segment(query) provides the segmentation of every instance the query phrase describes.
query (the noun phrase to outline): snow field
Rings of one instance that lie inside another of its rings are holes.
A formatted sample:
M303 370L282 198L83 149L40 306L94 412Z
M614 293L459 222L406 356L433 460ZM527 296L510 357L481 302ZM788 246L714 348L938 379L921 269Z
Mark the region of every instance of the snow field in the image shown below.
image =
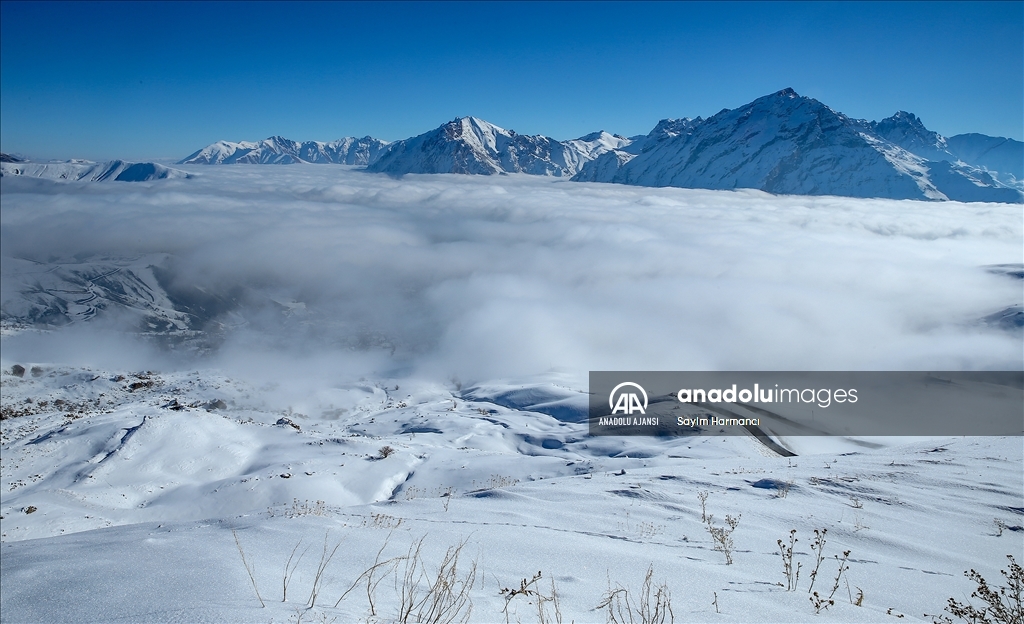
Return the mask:
M96 383L114 405L67 422L66 412L48 412L3 420L4 621L288 621L309 593L326 533L330 547L342 541L322 580L321 600L302 616L354 621L370 615L364 592L354 591L334 609L337 598L368 568L387 539L385 558L402 555L424 535L424 561L433 570L449 547L465 542L460 563L478 565L471 595L474 621L503 621L501 590L542 571L541 590L554 580L565 619L603 621L596 608L612 582L637 590L649 565L669 589L676 618L703 621L814 621L816 617L807 594L812 529L828 529L825 558L814 589L830 593L841 552L850 549L849 568L827 617L847 621L879 621L890 607L912 619L940 611L947 598L969 588L960 572L973 567L994 579L1005 555L1021 553L1021 440L997 438L929 440L855 452L766 457L752 438L586 439L578 425L484 401L464 401L440 386L412 388L398 401L384 383L347 388L353 416L333 411L329 420L293 412L288 416L261 410L255 389L208 371L147 376L155 385L128 393L106 372L65 370L29 380L4 375L4 396L91 398ZM738 517L732 566L713 547L697 495L704 490L714 526L724 526L725 516ZM798 591L786 593L777 542L793 529L799 531L795 560L803 565ZM283 563L298 542L312 548L294 572L288 604L280 602ZM396 605L392 579L379 585L377 618L388 622ZM260 608L232 537L235 529L268 608ZM518 596L509 605L524 622L536 620L535 604ZM227 402L225 409L163 407L207 402L214 392ZM861 589L865 597L860 608L849 603ZM558 438L560 448L530 442ZM1012 527L997 535L996 517ZM273 424L284 416L302 428ZM383 445L397 451L380 459ZM710 604L716 591L720 613Z

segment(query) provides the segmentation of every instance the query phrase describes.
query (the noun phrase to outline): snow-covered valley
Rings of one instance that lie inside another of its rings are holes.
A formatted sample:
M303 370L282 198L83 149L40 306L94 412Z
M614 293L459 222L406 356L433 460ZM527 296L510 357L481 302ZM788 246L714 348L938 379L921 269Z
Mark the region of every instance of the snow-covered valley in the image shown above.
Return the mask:
M537 176L379 175L348 167L295 164L288 167L179 165L193 177L115 186L3 177L0 522L3 622L274 621L428 621L431 606L456 620L601 622L626 597L640 605L645 574L652 568L651 605L663 583L677 622L926 621L975 589L962 572L973 568L998 585L1009 554L1024 561L1024 451L1020 437L793 438L785 458L748 436L590 437L586 420L587 370L1020 370L1022 366L1022 226L1020 205L771 195L763 192L630 187ZM786 578L785 553L793 530L800 577ZM450 592L429 590L440 575ZM814 530L825 533L817 561Z

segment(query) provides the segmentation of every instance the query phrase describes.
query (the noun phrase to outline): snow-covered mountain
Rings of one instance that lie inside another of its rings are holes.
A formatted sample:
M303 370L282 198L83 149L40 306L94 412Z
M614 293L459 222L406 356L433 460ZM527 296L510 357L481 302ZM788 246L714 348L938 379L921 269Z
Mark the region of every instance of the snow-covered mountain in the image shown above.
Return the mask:
M134 163L117 160L100 163L82 160L73 160L65 162L47 163L36 163L13 159L0 161L0 176L22 176L56 180L79 181L102 181L106 180L123 181L148 181L160 179L183 178L191 177L186 172L149 162Z
M659 142L684 134L688 134L704 120L699 117L695 119L686 118L661 120L649 134L631 137L628 144L604 152L585 165L573 179L577 181L588 181L593 182L610 181L621 167L643 151L652 147Z
M312 141L299 142L278 136L274 136L257 142L237 142L219 141L197 151L179 162L179 164L232 164L236 163L257 164L289 164L302 162L324 164L366 165L374 161L388 142L367 136L362 138L347 137L330 142Z
M631 139L599 131L574 140L561 142L541 135L522 135L474 117L458 118L424 134L391 144L378 160L368 167L369 171L400 175L410 173L453 173L476 174L522 173L562 177L574 176L588 162L608 151L629 146Z
M5 257L1 273L0 320L40 327L58 327L102 317L107 310L112 311L123 319L136 319L130 323L140 331L176 332L191 329L195 318L178 302L169 298L160 282L161 265L167 261L166 254L151 254L136 258L44 263L19 258Z
M411 173L453 173L485 175L515 173L572 178L576 181L710 189L750 188L783 194L1024 203L1024 143L1007 139L969 133L948 139L929 129L912 113L901 111L879 122L853 119L791 89L785 89L733 110L725 109L710 118L663 119L649 134L629 138L602 131L564 142L540 135L522 135L475 117L460 117L421 135L391 143L369 137L341 139L333 142L306 141L302 143L277 136L257 142L216 142L183 159L180 164L285 164L302 162L365 165L368 171L399 175Z
M617 150L589 163L574 179L578 181L614 182L634 185L718 189L753 188L779 194L819 195L972 201L1022 202L1021 192L995 180L988 171L957 159L942 136L927 130L917 117L904 111L877 123L852 119L811 98L799 96L793 89L785 89L733 110L724 110L706 120L664 120L646 137L633 142L633 149Z
M951 136L947 140L948 150L958 158L975 166L982 167L993 173L994 177L1006 184L1024 190L1024 143L1009 138L995 137L974 133Z
M876 122L866 122L866 126L876 135L920 157L935 161L949 161L954 162L958 159L948 150L946 139L937 133L926 128L921 120L913 114L905 111L899 111L890 117Z

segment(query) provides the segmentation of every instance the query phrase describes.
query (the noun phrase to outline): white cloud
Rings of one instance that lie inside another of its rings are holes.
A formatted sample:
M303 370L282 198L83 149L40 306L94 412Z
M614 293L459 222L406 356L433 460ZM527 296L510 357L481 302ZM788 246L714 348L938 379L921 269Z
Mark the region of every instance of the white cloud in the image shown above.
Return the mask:
M777 197L755 191L730 192L585 184L527 176L407 176L398 180L339 166L195 166L196 179L139 184L51 184L3 178L2 255L40 260L171 253L178 282L222 292L240 286L273 298L305 303L304 315L285 321L279 310L247 308L248 330L234 332L222 350L222 362L257 367L261 355L271 370L275 357L318 362L314 369L352 375L362 368L405 368L430 377L475 380L536 373L558 366L584 374L591 369L938 369L1021 367L1021 337L978 326L977 318L1021 301L1021 282L985 272L983 265L1023 262L1020 206L812 197ZM371 358L348 347L382 345Z

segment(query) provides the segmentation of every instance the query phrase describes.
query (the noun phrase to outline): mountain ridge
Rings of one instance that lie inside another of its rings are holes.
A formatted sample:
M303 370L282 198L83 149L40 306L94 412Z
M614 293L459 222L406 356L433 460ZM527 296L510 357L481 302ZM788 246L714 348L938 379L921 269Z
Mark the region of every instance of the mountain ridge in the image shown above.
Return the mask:
M173 179L184 179L192 177L191 174L153 162L130 162L119 160L96 162L81 160L74 160L62 162L46 162L40 163L22 159L13 159L0 160L0 176L27 177L46 179L58 181L111 181L134 182Z
M945 137L928 130L915 115L901 111L879 122L852 119L811 98L805 98L789 87L735 109L725 109L705 120L687 120L675 128L665 119L632 149L608 153L586 165L573 180L637 185L716 189L754 188L777 194L828 195L909 199L1012 202L1024 201L1011 173L1000 181L984 167L966 163L949 150Z
M181 164L258 164L337 163L365 166L368 172L392 175L451 173L481 175L518 173L568 178L574 181L710 189L753 188L776 194L817 195L1024 203L1024 142L972 133L948 138L928 129L917 115L901 110L879 122L851 118L818 101L786 88L734 109L724 109L708 118L662 118L648 134L629 137L599 131L562 142L542 135L522 135L473 116L459 117L419 135L390 143L369 137L340 139L329 143L314 141L299 142L276 136L257 142L216 142L188 156Z
M299 142L276 135L256 142L244 141L238 142L218 141L196 151L178 162L178 164L288 164L303 163L365 165L370 163L388 143L368 136L360 138L346 137L331 142L313 141Z

